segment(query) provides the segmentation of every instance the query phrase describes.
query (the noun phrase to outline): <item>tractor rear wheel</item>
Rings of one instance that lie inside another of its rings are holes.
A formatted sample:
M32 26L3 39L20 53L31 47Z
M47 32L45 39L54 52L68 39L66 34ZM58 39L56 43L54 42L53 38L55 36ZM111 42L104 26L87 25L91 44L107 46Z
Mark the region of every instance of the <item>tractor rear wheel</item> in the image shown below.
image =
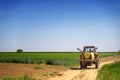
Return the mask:
M96 61L95 64L96 69L100 68L99 67L99 61Z
M80 69L83 69L84 67L84 66L83 62L80 62Z
M87 68L87 64L85 64L84 66L85 70Z

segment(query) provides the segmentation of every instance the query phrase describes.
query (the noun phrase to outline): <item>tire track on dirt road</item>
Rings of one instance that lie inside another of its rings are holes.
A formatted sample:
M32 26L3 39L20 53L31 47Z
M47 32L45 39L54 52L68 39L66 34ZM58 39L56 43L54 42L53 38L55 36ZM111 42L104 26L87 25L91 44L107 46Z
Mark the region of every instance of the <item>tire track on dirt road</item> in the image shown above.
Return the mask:
M120 60L120 55L119 57L113 56L111 57L109 57L101 59L100 60L101 63L100 64L99 69L95 69L95 68L94 64L93 66L88 66L88 68L86 69L80 70L79 67L75 68L72 68L64 72L60 72L58 75L58 76L53 77L47 80L96 80L98 70L103 66L103 65L112 63L118 60Z
M72 77L74 78L70 80L96 80L97 75L98 71L103 65L108 64L115 62L116 61L111 61L107 62L104 62L100 64L100 68L98 69L92 68L96 66L92 66L88 67L89 68L84 70L74 77ZM83 75L83 77L80 76Z

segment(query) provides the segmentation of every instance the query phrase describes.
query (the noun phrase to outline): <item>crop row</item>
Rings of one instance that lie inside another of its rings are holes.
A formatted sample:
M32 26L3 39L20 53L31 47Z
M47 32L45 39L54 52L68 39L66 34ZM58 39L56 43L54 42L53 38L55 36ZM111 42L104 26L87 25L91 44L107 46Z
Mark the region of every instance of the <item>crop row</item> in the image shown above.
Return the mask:
M22 53L8 52L1 52L0 55L0 62L3 63L17 63L32 64L43 64L58 65L70 65L70 66L74 65L78 65L79 63L79 57L80 53L76 52L26 52ZM100 55L100 57L104 57L112 55L114 55L117 53L99 53Z

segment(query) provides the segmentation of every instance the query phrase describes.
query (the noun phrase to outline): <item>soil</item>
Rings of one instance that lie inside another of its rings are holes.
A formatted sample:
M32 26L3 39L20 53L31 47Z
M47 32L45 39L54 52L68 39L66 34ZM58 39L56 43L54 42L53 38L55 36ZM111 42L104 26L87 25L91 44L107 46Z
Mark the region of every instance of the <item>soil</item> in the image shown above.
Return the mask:
M2 79L6 76L15 77L21 77L25 75L29 75L29 76L34 78L38 80L45 80L52 76L56 76L60 71L64 71L68 69L68 67L60 66L55 66L42 64L36 65L38 64L23 64L9 63L0 63L0 80L4 80Z
M36 65L38 64L24 64L8 63L0 63L0 80L3 80L3 77L7 76L20 77L25 75L26 74L31 76L37 79L38 80L95 80L97 76L97 71L100 69L95 69L95 68L94 64L93 66L90 66L86 69L80 70L80 68L78 67L72 67L68 66L70 67L58 66L48 65L42 64ZM111 63L116 61L116 60L120 59L120 55L115 55L117 56L112 56L100 59L100 67L104 65L105 64Z

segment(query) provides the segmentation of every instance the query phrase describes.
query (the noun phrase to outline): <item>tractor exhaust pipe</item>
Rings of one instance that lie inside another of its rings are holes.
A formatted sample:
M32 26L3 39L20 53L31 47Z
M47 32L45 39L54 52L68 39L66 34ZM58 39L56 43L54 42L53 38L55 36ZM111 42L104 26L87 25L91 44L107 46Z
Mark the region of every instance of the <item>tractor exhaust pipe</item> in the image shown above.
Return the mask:
M77 48L77 50L81 52L83 55L83 51L81 49Z

